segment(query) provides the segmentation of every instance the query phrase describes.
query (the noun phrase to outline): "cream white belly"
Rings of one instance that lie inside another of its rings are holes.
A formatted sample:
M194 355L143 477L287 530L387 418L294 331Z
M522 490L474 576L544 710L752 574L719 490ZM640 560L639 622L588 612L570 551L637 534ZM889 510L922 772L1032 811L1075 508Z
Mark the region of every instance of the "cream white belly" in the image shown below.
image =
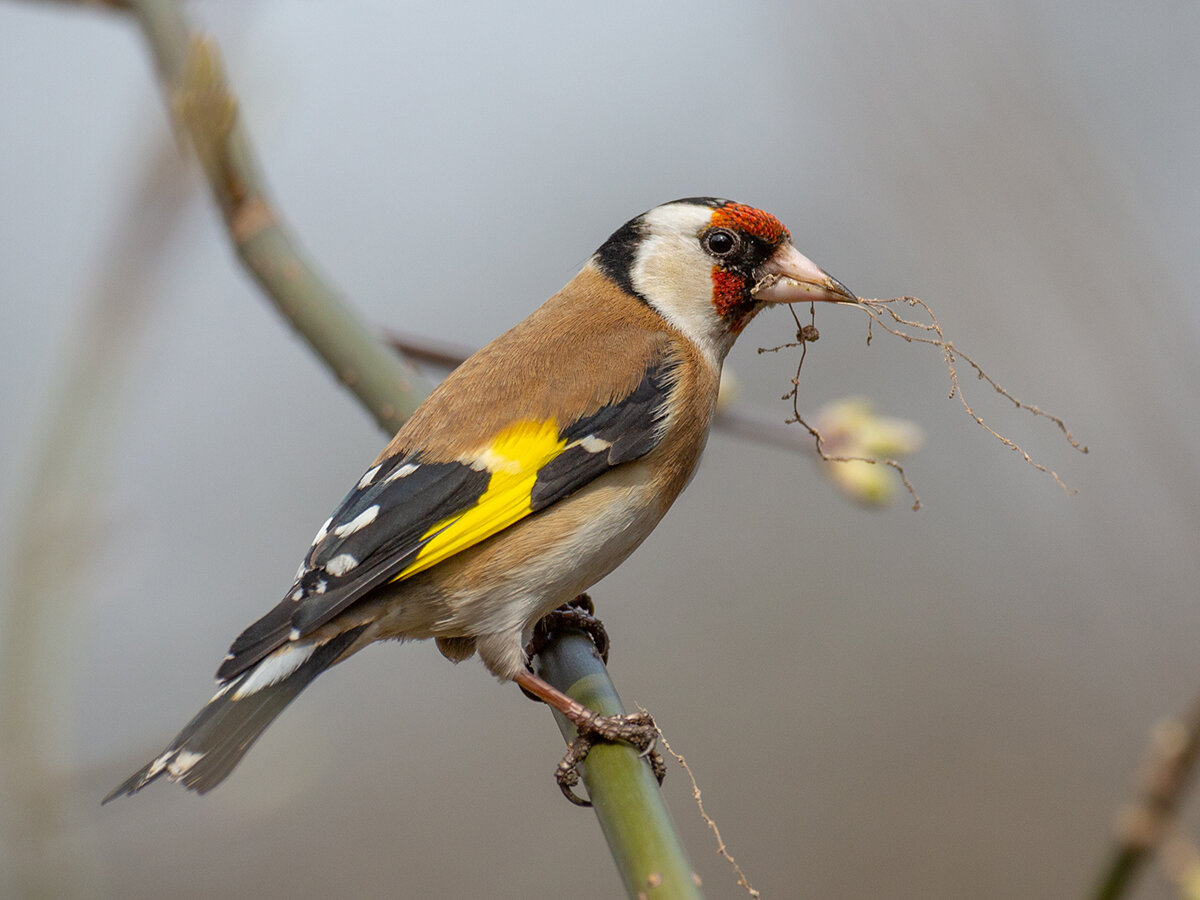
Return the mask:
M607 575L640 544L660 520L668 505L651 499L648 464L636 462L606 474L565 501L524 520L491 539L346 611L349 617L373 622L359 645L385 638L419 639L431 637L459 639L457 657L468 656L472 643L489 669L500 679L510 680L525 667L524 646L536 621Z

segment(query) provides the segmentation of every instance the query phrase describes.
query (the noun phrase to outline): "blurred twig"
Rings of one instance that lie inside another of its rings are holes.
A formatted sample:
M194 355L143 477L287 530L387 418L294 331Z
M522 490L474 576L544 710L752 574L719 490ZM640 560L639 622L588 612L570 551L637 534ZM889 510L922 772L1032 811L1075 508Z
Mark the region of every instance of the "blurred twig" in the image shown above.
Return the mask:
M212 40L192 33L176 0L127 0L152 50L172 119L196 151L239 258L269 298L342 383L355 394L389 435L398 429L427 393L427 385L400 356L383 344L316 271L285 226L267 193L266 184L240 119L237 100L227 84L216 45Z
M1171 829L1181 802L1191 781L1200 751L1200 696L1183 718L1162 721L1153 730L1143 765L1139 798L1122 811L1117 822L1117 841L1095 890L1090 896L1096 900L1116 900L1130 888L1139 869L1155 852Z
M177 0L128 0L153 51L171 113L196 150L239 256L279 309L346 386L350 388L389 434L410 414L424 394L424 386L398 353L371 334L349 307L342 303L314 272L283 228L266 198L261 177L238 119L236 100L225 81L214 42L191 34ZM658 791L638 754L627 747L596 747L583 779L632 898L643 897L651 890L658 898L699 898L698 885ZM551 682L602 712L621 712L615 688L593 651L570 650L579 641L555 640L538 659ZM635 851L616 854L618 845Z
M58 382L45 404L42 426L32 441L26 499L13 514L10 575L4 582L4 626L0 633L0 682L6 687L0 710L0 747L4 760L3 809L10 858L7 870L14 896L58 898L96 896L95 877L87 849L62 839L71 814L66 802L73 779L60 768L71 756L64 749L78 711L69 687L74 674L72 663L87 655L80 651L86 617L80 608L92 599L83 582L92 549L104 539L101 498L119 397L158 297L147 285L152 261L158 260L189 195L175 147L163 141L137 171L142 179L110 231L109 246L99 256L104 271L80 315L57 372Z
M67 2L82 6L90 6L114 9L115 10L128 10L131 6L131 0L58 0L58 2Z

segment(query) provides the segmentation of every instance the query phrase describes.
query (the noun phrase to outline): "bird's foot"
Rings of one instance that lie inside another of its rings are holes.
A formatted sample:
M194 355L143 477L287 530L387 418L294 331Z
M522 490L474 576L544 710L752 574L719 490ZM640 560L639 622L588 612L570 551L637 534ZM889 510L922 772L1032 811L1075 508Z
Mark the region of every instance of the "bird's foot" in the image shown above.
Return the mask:
M647 713L619 715L601 715L583 706L530 672L524 672L515 679L525 694L532 699L547 702L576 725L577 733L556 769L556 779L564 795L575 805L591 806L590 802L573 791L580 781L579 767L595 744L602 742L621 742L631 745L647 760L659 785L663 782L666 772L665 762L656 748L658 730L652 717ZM566 629L576 629L585 632L591 640L601 660L607 663L610 641L602 622L595 616L593 603L587 594L580 594L570 602L554 610L537 622L531 639L525 650L528 659L532 659L544 650L552 635Z
M610 645L610 641L604 625L595 615L594 605L589 595L582 593L567 603L553 610L536 623L530 642L525 647L526 656L531 659L542 651L553 633L564 629L573 628L585 632L593 642L603 662L607 664Z
M658 733L654 720L648 713L602 716L588 710L576 723L578 727L577 736L569 745L566 753L556 768L556 780L564 796L578 806L591 806L591 802L581 797L573 790L580 780L578 768L598 741L623 742L634 747L648 762L657 781L661 786L666 774L666 766L662 756L656 748Z

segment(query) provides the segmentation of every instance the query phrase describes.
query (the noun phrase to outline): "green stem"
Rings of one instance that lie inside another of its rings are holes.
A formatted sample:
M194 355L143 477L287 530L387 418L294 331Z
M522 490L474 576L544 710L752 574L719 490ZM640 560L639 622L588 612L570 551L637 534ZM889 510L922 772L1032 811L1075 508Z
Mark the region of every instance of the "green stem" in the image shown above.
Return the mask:
M585 762L580 767L582 779L630 900L697 900L702 897L698 879L669 815L660 790L646 761L630 746L622 744L600 744L592 748ZM605 667L589 637L581 631L568 629L551 635L542 653L534 660L539 675L588 708L604 715L614 715L626 712ZM575 737L575 725L558 713L554 714L566 741Z
M1117 848L1109 865L1103 875L1093 896L1097 900L1116 900L1124 894L1127 888L1132 885L1134 876L1147 855L1139 848L1125 846Z

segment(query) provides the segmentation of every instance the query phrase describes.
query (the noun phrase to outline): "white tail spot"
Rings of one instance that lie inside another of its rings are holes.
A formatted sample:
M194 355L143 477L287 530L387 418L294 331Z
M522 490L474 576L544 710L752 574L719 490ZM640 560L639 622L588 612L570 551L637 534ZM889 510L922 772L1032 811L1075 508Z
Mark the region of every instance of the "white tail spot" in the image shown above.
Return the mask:
M286 644L263 659L238 687L231 699L235 701L241 700L292 675L311 657L320 644L316 642Z
M197 763L202 759L205 754L181 749L166 766L169 778L173 780L177 780L188 772Z

